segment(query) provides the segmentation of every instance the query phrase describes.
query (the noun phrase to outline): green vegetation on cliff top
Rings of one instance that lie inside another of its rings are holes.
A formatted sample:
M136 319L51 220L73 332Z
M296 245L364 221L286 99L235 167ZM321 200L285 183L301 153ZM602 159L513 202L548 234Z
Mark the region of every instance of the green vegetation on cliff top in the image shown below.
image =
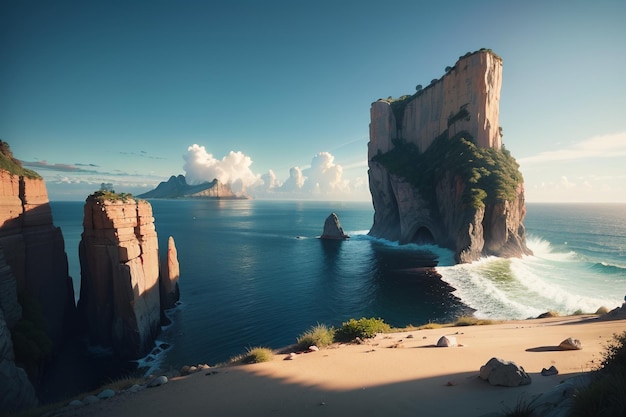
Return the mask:
M134 199L133 195L130 193L117 193L114 191L103 190L99 190L90 195L89 198L94 199L98 201L120 201L125 202L129 200Z
M371 159L381 164L391 173L404 178L419 190L421 195L434 207L436 203L436 183L448 173L461 179L464 186L462 202L474 208L480 208L488 204L505 201L514 201L517 197L517 189L523 178L516 161L506 149L485 148L476 146L468 132L461 132L450 139L446 130L422 154L414 144L398 139L393 140L394 148L384 154L380 153Z
M7 142L0 140L0 169L7 171L13 175L21 176L34 179L41 179L42 177L37 173L29 169L23 168L19 160L13 157L13 155Z

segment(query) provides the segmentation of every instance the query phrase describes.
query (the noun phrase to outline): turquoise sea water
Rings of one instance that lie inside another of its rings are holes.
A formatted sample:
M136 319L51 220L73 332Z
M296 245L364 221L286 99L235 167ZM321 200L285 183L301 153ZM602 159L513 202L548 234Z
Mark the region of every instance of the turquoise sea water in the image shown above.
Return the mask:
M527 318L553 309L565 314L577 311L593 312L602 305L612 308L620 305L626 292L626 205L562 205L528 204L526 221L528 243L535 255L518 259L487 258L469 265L453 265L451 251L432 246L402 245L366 236L374 217L370 202L356 203L236 200L225 201L152 200L160 248L164 252L168 236L173 236L176 242L181 272L181 304L169 313L173 323L162 330L160 341L168 344L168 348L145 358L140 364L153 368L176 369L185 364L219 363L254 346L281 347L295 342L297 336L318 322L336 326L350 318L378 316L394 326L449 320L474 312L478 316L496 318ZM80 274L77 249L82 229L82 202L52 202L54 221L63 231L76 294L79 294ZM352 238L342 242L319 241L325 218L332 212L337 213L344 229ZM425 267L435 265L441 278L425 272Z

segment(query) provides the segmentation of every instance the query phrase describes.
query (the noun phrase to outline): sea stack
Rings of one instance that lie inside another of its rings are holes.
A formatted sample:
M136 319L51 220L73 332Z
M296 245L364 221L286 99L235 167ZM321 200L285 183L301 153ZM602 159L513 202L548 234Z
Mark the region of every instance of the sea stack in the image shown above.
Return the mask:
M487 255L510 257L532 253L526 245L523 221L526 212L522 177L517 163L502 146L502 130L499 124L499 103L502 78L502 59L490 50L483 50L461 56L453 67L447 67L444 75L424 88L418 84L415 94L395 99L378 100L371 105L370 140L368 146L369 184L375 213L370 235L404 243L431 243L454 250L456 263L471 262Z
M128 195L105 192L97 192L87 197L84 209L84 229L79 247L81 270L81 288L78 309L87 329L91 343L112 347L122 358L135 359L144 355L152 348L154 340L160 329L160 307L158 242L151 205L143 200L136 200Z
M325 222L323 232L320 238L322 239L339 240L344 240L351 237L345 234L339 221L338 217L335 213L331 213L326 219Z

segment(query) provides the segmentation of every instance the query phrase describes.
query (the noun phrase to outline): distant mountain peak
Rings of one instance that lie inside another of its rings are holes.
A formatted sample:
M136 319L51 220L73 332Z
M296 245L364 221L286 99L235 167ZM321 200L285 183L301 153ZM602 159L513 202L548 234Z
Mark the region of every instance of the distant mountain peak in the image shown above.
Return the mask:
M172 175L167 182L161 182L155 189L139 195L136 197L149 199L150 198L170 199L179 198L197 198L220 199L246 199L250 197L246 196L239 196L234 193L228 184L224 184L215 178L212 182L205 182L195 185L188 184L185 176L181 174L177 176Z

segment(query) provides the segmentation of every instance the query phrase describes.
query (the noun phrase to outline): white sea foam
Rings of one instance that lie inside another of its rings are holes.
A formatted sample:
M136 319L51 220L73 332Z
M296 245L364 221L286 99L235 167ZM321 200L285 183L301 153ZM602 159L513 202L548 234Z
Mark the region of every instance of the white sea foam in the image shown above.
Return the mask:
M573 252L556 252L548 242L538 238L531 238L528 243L535 255L511 259L485 258L473 263L438 268L443 280L447 282L457 290L453 293L465 303L476 310L476 316L506 319L522 319L535 316L550 310L565 314L571 314L578 311L593 313L601 306L612 308L620 304L620 294L614 294L614 287L598 273L589 268L590 264Z

